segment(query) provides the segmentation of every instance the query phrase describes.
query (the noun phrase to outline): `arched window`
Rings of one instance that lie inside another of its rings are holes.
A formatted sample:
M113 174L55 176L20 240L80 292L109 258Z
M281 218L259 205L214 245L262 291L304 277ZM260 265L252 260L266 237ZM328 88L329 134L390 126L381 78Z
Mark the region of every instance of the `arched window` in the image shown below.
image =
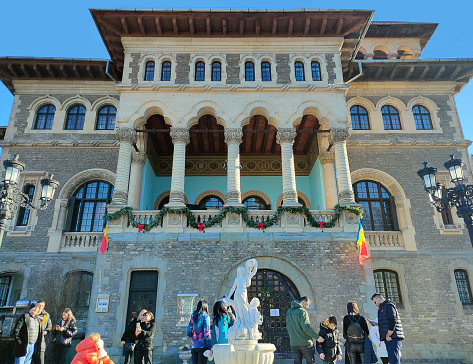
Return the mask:
M17 226L27 226L30 213L30 208L21 206L18 211ZM23 189L23 193L28 196L28 200L31 202L33 199L35 189L34 185L25 185Z
M254 64L252 61L248 61L246 62L245 63L245 81L255 81L255 71Z
M261 197L255 196L249 196L243 200L243 205L250 210L268 210L270 209L270 205L266 204L266 203Z
M416 129L419 130L428 130L433 129L431 120L431 116L429 111L426 107L419 105L415 105L412 109L415 121Z
M87 317L90 302L91 290L92 290L93 274L86 271L73 271L66 274L64 286L66 289L63 289L62 294L62 298L72 310L77 319L83 319ZM66 288L67 287L74 287L73 290Z
M365 55L362 52L358 51L355 57L356 60L361 60L365 59Z
M101 108L98 113L97 124L97 130L113 130L116 117L116 108L113 106L109 105Z
M70 202L70 224L69 222L70 231L77 232L87 232L102 231L104 227L103 216L105 213L106 205L111 202L113 191L113 187L110 183L103 181L92 181L84 184L76 191Z
M212 75L211 80L214 81L221 81L221 63L217 61L214 61L212 64Z
M398 305L403 305L399 281L398 275L395 271L389 270L381 269L379 270L375 270L374 273L375 287L376 291L382 294L384 298L388 299Z
M144 81L153 81L154 79L155 62L153 61L148 61L146 64L145 70Z
M12 276L8 275L2 275L4 276L0 276L0 307L2 307L7 306L12 280Z
M400 130L401 128L400 119L398 110L394 107L390 105L386 105L381 108L384 127L385 130Z
M269 62L262 62L261 65L262 81L271 81L271 66Z
M223 207L224 203L221 198L217 196L211 195L205 197L200 201L199 205L199 209L204 210L208 209L209 210L219 210Z
M52 126L56 109L54 105L49 104L40 108L37 113L36 118L34 129L52 129Z
M388 59L388 55L384 52L380 50L375 50L373 54L373 59Z
M298 81L305 81L305 78L304 65L302 62L298 61L296 62L295 63L295 80Z
M359 203L364 211L362 221L364 229L368 231L389 231L398 230L397 220L395 210L394 198L385 187L378 182L366 180L356 182L353 186L356 202Z
M466 306L473 305L473 297L467 271L462 269L458 269L454 271L454 273L456 282L460 298L462 305Z
M196 62L195 67L195 81L204 81L205 79L205 63L202 61L198 61L200 62Z
M75 105L69 109L67 116L66 125L66 130L82 130L83 128L86 111L86 108L82 105Z
M364 107L359 105L355 105L350 108L352 127L353 130L369 130L370 128L368 111Z
M161 81L170 81L171 77L171 62L169 61L165 61L162 63L161 76Z
M320 63L316 61L314 61L311 63L312 77L313 81L320 81L322 80L321 73Z
M161 210L165 205L169 203L170 199L170 197L168 194L167 196L163 198L160 202L158 206L158 210Z

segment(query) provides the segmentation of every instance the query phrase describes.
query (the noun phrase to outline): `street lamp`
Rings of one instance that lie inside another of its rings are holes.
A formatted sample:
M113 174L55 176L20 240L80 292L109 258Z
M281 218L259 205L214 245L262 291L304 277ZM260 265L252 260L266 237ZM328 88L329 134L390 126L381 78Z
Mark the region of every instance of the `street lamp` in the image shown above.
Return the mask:
M464 178L463 169L463 160L455 158L452 153L450 160L444 163L445 168L449 171L452 182L455 186L444 190L440 183L436 183L436 177L437 169L433 167L428 167L426 162L424 162L424 168L416 172L422 180L426 191L429 195L431 202L439 212L447 211L452 207L456 208L458 216L463 218L470 237L470 241L473 247L473 223L472 219L473 213L473 185L465 185L463 182Z
M6 160L3 162L5 169L5 177L0 186L0 246L1 246L5 229L7 225L7 221L13 217L14 213L20 206L26 208L38 210L45 210L53 199L56 188L59 186L59 182L53 179L53 175L46 177L41 180L41 190L40 205L34 205L27 194L20 191L18 186L18 182L20 174L25 168L25 164L18 160L19 155L15 155L14 160Z

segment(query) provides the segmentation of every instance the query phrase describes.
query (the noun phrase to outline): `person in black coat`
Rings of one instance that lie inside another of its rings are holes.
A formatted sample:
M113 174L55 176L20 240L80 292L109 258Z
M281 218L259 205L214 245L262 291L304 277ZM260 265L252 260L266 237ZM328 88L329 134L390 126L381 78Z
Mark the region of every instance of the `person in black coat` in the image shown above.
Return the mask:
M15 364L21 363L24 364L30 364L33 356L35 345L41 333L40 321L36 317L40 310L40 305L37 303L32 303L29 308L29 312L21 315L18 319L13 330L14 346L12 356L15 357Z
M388 355L389 364L395 364L400 363L400 349L402 344L402 340L405 338L399 314L395 305L392 301L384 298L381 293L376 292L371 298L378 308L378 321L380 340L385 342Z
M67 353L70 347L71 347L72 339L77 332L76 321L74 316L69 308L66 308L62 314L62 318L58 322L52 330L53 340L53 362L56 364L64 364L65 362Z
M52 328L52 324L49 313L44 310L45 306L45 301L41 300L37 302L40 306L40 310L37 317L41 324L41 334L38 340L35 345L35 352L32 363L37 364L45 364L46 339L46 335L50 332Z
M154 346L154 337L156 328L153 314L149 311L147 311L142 314L141 321L137 321L135 330L136 344L134 350L134 364L152 364L152 353Z
M125 358L124 364L130 364L133 353L134 348L136 344L136 340L135 331L137 326L136 324L141 321L143 314L147 312L147 310L142 310L137 317L132 318L130 322L126 325L125 330L121 338L121 345L123 348L123 355Z
M347 303L347 313L343 320L343 336L346 341L346 356L348 356L351 364L365 364L364 357L364 336L362 332L359 340L355 340L348 334L348 330L351 324L355 324L356 323L360 325L363 332L367 335L369 335L369 330L368 326L364 317L359 314L359 309L356 303L352 301Z
M342 360L342 353L340 345L339 336L339 332L337 328L337 320L335 316L330 316L329 318L320 324L319 336L325 340L321 343L316 341L316 348L319 355L320 359L331 364Z

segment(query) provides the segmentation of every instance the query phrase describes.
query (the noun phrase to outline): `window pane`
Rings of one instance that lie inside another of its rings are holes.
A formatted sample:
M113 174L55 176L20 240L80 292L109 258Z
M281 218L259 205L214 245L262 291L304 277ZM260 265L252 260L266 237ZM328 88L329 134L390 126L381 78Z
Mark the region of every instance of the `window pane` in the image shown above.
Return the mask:
M212 81L221 81L221 63L219 62L213 62L212 65Z
M38 111L35 125L35 129L52 129L53 120L54 120L55 111L55 107L52 105L47 105L45 106L44 106Z
M295 62L295 77L296 81L305 81L304 67L303 63L298 61L299 62Z
M144 80L146 81L150 81L154 80L154 73L155 63L152 61L150 61L146 63L145 75Z
M27 226L28 221L30 212L30 208L28 207L20 207L19 209L17 222L17 226ZM28 185L24 187L23 192L24 193L28 196L28 200L31 202L33 199L35 187L31 185Z
M249 61L245 63L245 81L255 81L254 67L254 63Z
M468 275L466 271L464 270L455 270L454 272L457 286L460 298L461 301L463 305L473 305L473 298L472 294Z
M161 80L164 81L170 81L171 77L171 62L167 61L166 61L162 63L162 67Z
M7 303L8 295L10 288L11 280L11 276L3 276L1 277L0 278L0 307L4 307Z
M352 125L353 130L366 130L370 129L369 124L368 112L367 111L364 107L357 105L351 107L350 110Z
M205 79L205 66L204 62L200 62L202 61L198 62L197 62L195 66L195 81L204 81Z
M417 105L413 107L413 113L415 121L416 129L421 130L428 130L432 129L432 125L430 113L427 108L424 107L419 105Z
M382 111L383 122L385 130L397 130L401 129L400 123L399 114L397 109L391 106L383 106L381 111Z
M67 118L66 127L67 130L82 130L84 122L86 110L84 106L80 105L76 105L69 110Z
M398 276L396 272L387 270L378 270L374 272L375 286L377 292L381 293L385 298L390 300L397 304L402 304L402 298L399 287L400 287L399 282Z
M97 125L97 129L100 130L113 130L116 116L116 108L113 106L105 106L100 109L98 114Z
M262 74L262 81L271 81L271 67L269 62L262 62L261 66Z
M312 62L311 65L312 71L312 75L313 81L321 81L321 75L320 66L319 62Z
M207 197L200 203L200 207L202 208L211 209L221 209L223 206L223 201L219 198L215 196L209 196L211 197Z

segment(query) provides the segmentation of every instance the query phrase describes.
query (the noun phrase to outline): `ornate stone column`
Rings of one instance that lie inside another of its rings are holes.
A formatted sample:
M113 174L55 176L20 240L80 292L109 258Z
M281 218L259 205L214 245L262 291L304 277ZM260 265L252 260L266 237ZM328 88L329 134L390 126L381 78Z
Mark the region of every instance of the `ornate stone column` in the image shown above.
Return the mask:
M139 209L140 205L141 192L142 180L143 169L146 159L146 153L141 151L137 152L132 152L131 166L129 187L128 194L128 206L130 206L134 209Z
M226 197L227 197L226 205L241 206L240 167L240 160L239 147L242 141L243 134L241 128L236 128L234 129L225 129L225 142L227 145L227 193Z
M339 193L338 195L340 204L347 204L354 203L354 196L353 192L349 166L346 146L346 142L350 134L347 129L337 128L333 128L330 133L329 142L333 145L335 156L337 171L337 178Z
M338 196L336 178L335 168L334 164L335 160L335 153L332 151L328 152L322 152L318 155L323 168L324 178L325 195L326 201L326 209L331 210L338 202Z
M178 128L172 127L170 133L174 146L173 159L172 174L170 196L170 202L165 206L172 208L181 208L185 207L184 181L185 179L185 153L186 145L190 142L189 129L185 128Z
M296 134L296 128L287 128L278 130L277 135L277 142L281 147L282 172L283 186L283 206L301 206L298 202L296 183L293 150L293 145Z
M136 141L136 131L132 128L118 128L116 132L116 136L120 143L118 156L116 177L112 201L111 205L126 205L128 198L128 187L130 175L131 156L133 149L133 145Z

